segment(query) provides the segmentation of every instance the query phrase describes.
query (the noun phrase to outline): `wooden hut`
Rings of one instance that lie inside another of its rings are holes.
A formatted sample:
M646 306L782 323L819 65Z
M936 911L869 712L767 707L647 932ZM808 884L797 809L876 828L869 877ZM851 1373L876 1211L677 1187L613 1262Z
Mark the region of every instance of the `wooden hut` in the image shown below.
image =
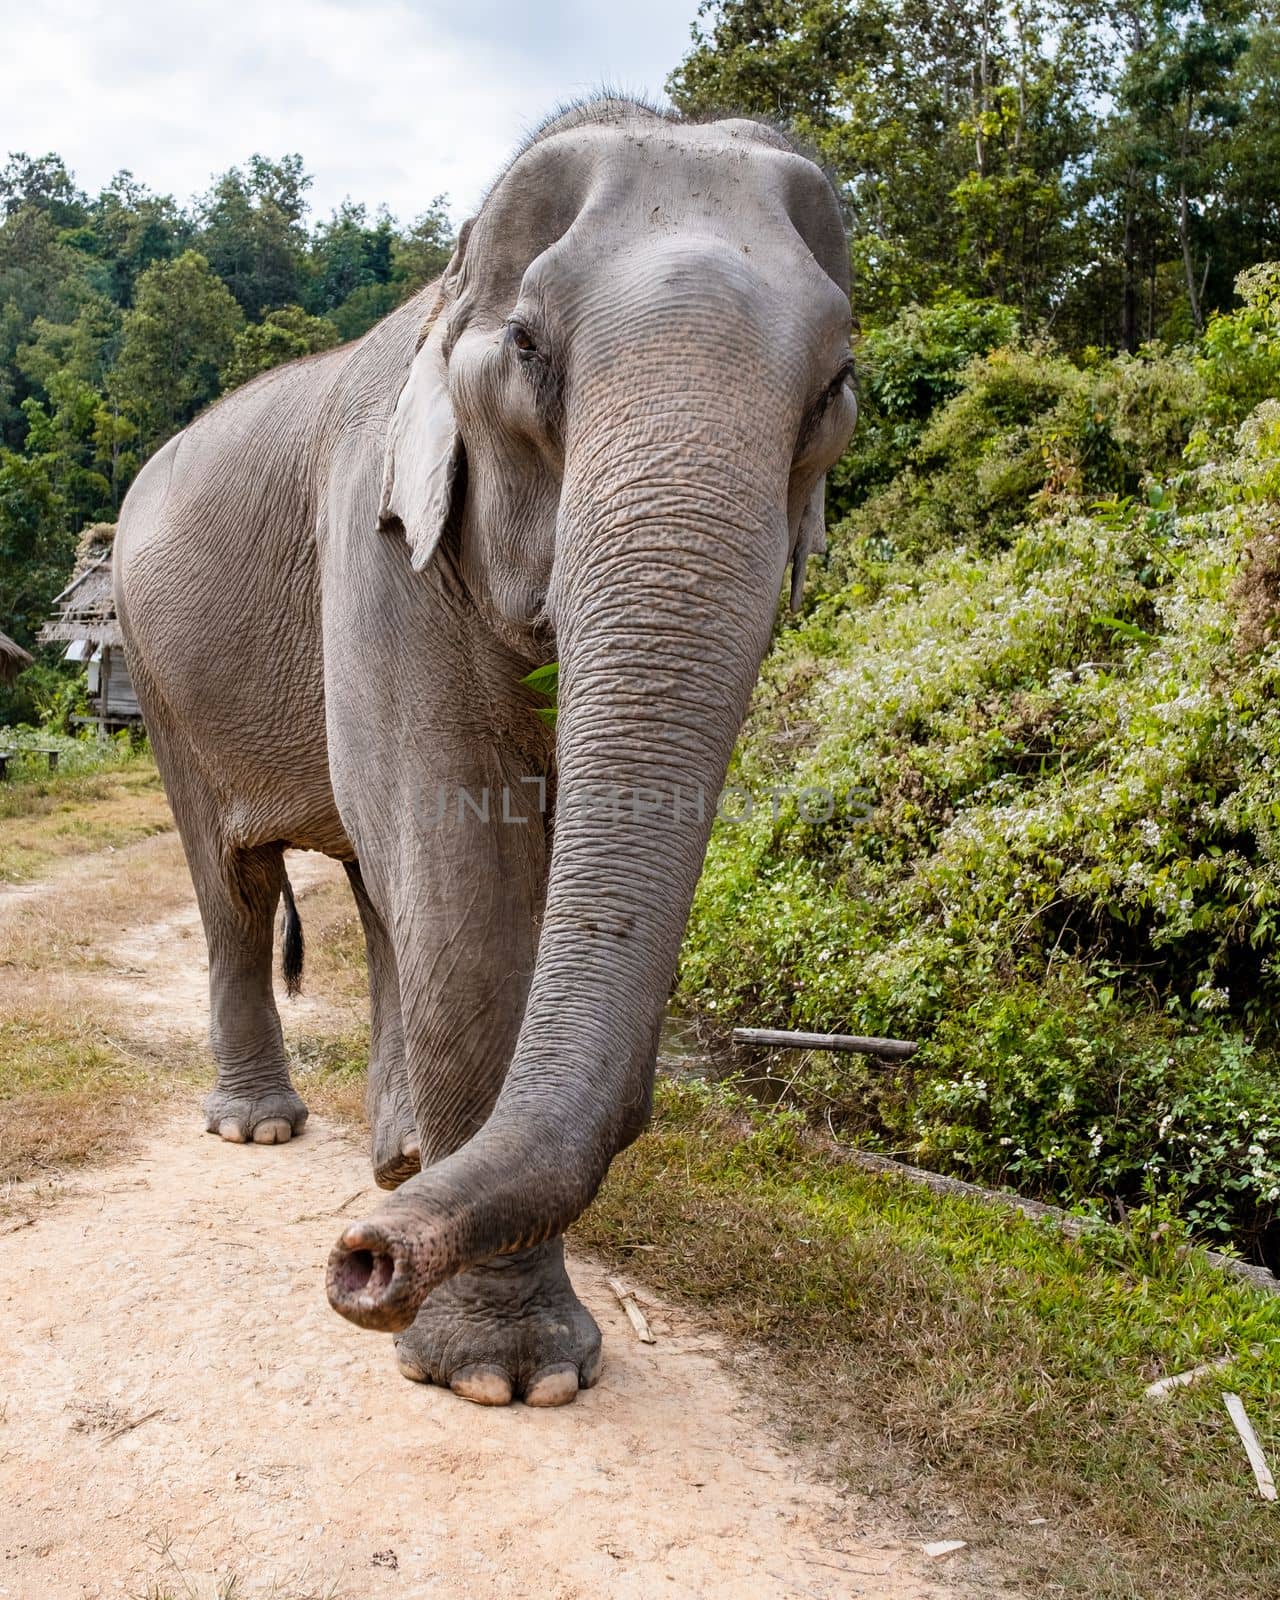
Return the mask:
M85 663L93 715L89 720L97 723L100 731L140 724L141 714L124 655L122 631L115 613L111 565L115 524L94 524L81 535L75 572L69 585L55 598L56 615L40 629L40 642L66 642L65 659Z
M30 654L5 634L0 631L0 684L10 682L27 666L31 664L32 658Z

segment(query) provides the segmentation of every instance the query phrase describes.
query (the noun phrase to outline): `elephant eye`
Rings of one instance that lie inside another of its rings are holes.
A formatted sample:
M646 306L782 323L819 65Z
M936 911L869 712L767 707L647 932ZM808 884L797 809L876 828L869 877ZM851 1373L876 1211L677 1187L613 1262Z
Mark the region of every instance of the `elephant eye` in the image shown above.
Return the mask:
M513 322L508 324L509 337L520 358L527 359L537 355L538 351L536 343L526 327L518 323Z
M827 401L834 399L845 385L854 381L855 377L855 369L854 364L850 359L837 373L828 387L827 394Z

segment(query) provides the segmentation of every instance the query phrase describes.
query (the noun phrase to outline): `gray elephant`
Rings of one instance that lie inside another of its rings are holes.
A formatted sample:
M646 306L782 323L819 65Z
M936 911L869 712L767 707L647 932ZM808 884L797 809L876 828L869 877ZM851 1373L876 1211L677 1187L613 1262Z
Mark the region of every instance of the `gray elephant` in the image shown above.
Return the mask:
M484 1403L564 1404L598 1374L601 1336L565 1274L561 1233L589 1205L613 1157L646 1123L661 1019L724 774L770 634L787 562L797 595L807 554L822 545L824 478L854 427L846 242L835 194L821 170L772 127L741 119L693 126L627 100L599 99L558 115L525 144L463 230L446 275L353 344L270 372L219 403L151 459L126 501L115 548L117 598L132 673L193 875L209 946L215 1087L206 1104L207 1127L231 1141L286 1141L307 1115L291 1084L272 989L273 918L285 893L287 967L295 971L301 946L281 859L285 846L321 851L346 863L366 937L373 1015L368 1097L376 1178L395 1193L336 1243L327 1274L331 1304L360 1326L395 1331L400 1370ZM551 733L522 679L551 658L560 661L559 727Z

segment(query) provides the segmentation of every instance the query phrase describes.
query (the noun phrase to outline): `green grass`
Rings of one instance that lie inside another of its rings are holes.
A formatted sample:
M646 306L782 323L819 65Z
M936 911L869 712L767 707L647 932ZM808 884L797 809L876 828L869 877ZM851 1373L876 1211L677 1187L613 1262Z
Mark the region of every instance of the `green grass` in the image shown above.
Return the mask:
M1280 1303L1213 1271L1164 1220L1141 1220L1126 1233L1101 1227L1078 1241L1006 1211L859 1171L814 1145L795 1118L744 1111L720 1092L668 1082L660 1085L655 1128L615 1162L605 1189L574 1232L580 1244L628 1264L663 1292L698 1304L732 1337L757 1341L765 1353L759 1370L838 1476L861 1491L891 1491L897 1504L917 1504L923 1537L960 1536L1030 1596L1079 1595L1094 1600L1272 1600L1280 1590L1277 1508L1262 1503L1221 1401L1223 1388L1241 1393L1273 1463L1280 1454ZM1158 1404L1143 1397L1147 1382L1225 1354L1238 1358L1231 1368Z
M0 882L21 882L39 875L60 859L126 845L174 827L158 774L149 754L142 752L110 760L107 765L87 770L50 773L46 769L20 768L0 788Z

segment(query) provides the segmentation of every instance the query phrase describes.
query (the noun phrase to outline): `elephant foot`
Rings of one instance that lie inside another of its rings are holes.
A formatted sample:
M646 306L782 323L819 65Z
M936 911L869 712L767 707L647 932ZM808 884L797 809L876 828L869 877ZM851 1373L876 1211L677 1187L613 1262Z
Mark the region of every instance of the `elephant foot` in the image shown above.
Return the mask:
M461 1397L483 1405L503 1405L520 1396L530 1406L563 1406L596 1382L601 1366L601 1336L597 1324L576 1296L565 1267L563 1241L559 1240L486 1263L451 1279L433 1291L410 1328L395 1338L396 1357L401 1373L410 1380L447 1386Z
M206 1098L203 1107L207 1132L217 1134L224 1140L234 1143L283 1144L300 1132L308 1116L307 1106L292 1088L286 1085L264 1090L255 1095L244 1095L216 1087Z
M383 1189L393 1190L421 1170L419 1137L411 1114L405 1107L383 1102L377 1109L372 1119L372 1157L375 1182Z

